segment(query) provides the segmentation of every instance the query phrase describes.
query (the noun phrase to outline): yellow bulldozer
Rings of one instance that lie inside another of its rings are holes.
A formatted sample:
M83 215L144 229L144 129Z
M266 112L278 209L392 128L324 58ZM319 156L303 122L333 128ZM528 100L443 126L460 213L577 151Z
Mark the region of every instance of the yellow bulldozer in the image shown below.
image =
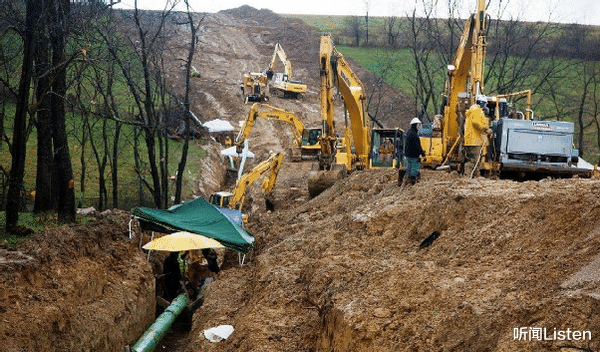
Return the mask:
M241 88L242 94L244 97L244 103L255 102L259 102L268 101L268 97L266 94L267 85L268 81L266 74L261 72L250 72L243 74Z

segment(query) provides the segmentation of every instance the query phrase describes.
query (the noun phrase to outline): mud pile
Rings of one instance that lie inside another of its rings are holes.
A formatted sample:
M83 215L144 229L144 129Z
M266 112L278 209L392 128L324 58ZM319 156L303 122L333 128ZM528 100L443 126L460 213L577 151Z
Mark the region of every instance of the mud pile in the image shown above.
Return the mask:
M470 179L435 171L425 172L421 182L411 187L399 188L393 171L374 170L355 173L316 198L296 207L288 197L280 200L291 205L275 213L254 216L251 228L257 238L253 260L239 269L224 271L209 289L204 306L194 316L193 345L208 351L238 350L243 351L466 351L539 351L559 349L569 345L591 350L600 349L598 322L600 222L600 181L587 179L547 180L520 183L507 180ZM514 328L546 328L546 337L552 337L554 331L590 331L592 340L519 341L514 334ZM202 329L223 324L232 324L236 330L229 340L213 345L202 337ZM429 246L420 248L421 242L436 230L441 234Z
M12 250L0 249L0 328L2 335L2 351L12 352L63 351L119 351L127 345L132 345L154 320L155 302L155 286L153 273L141 250L128 238L127 229L128 215L117 210L101 216L91 223L50 229L33 235Z

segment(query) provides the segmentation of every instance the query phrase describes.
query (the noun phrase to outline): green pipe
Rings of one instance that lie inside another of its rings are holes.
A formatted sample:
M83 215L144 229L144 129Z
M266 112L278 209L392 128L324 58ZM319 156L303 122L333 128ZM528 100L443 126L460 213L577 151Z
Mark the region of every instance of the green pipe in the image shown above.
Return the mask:
M168 308L164 311L146 331L133 347L130 351L135 352L153 352L155 349L163 338L177 316L181 313L188 303L188 298L186 294L182 293L172 301Z

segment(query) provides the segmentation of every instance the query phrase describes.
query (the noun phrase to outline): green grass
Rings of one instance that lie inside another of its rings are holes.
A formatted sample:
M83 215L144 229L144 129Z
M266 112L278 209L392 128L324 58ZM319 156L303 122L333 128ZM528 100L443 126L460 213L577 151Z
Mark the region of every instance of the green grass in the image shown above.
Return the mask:
M28 228L36 232L42 231L50 227L59 225L55 215L44 214L38 215L28 212L19 213L19 220L18 225ZM4 232L5 212L1 210L0 215L0 239L0 243L9 247L12 247L18 243L28 238L28 236L19 236L9 233ZM95 218L80 215L76 215L76 221L79 223L86 223L91 221Z
M413 87L411 82L415 81L408 78L413 76L412 63L413 62L412 55L409 49L400 49L370 48L346 46L336 46L336 49L346 57L355 61L368 71L373 73L379 76L383 75L387 83L397 88L406 95L412 95Z
M88 140L83 153L83 160L87 166L84 180L85 188L81 190L82 159L81 136L81 116L68 114L69 145L71 160L74 175L76 204L81 203L82 207L96 206L99 198L99 168L90 143ZM119 148L118 173L119 207L128 209L139 204L138 199L138 176L135 170L133 143L133 128L127 125L122 126ZM191 140L183 183L183 199L189 199L198 181L202 166L202 159L206 156L206 151L196 145L196 141ZM27 194L35 188L37 157L37 133L35 129L30 136L27 145L26 163L24 181L24 189ZM175 175L181 155L183 145L183 141L167 140L169 145L168 166L168 175ZM112 188L110 164L107 164L105 171L106 185L108 192L109 207L112 207ZM0 157L0 163L6 170L10 170L11 159L8 152L1 152ZM97 149L102 147L100 125L94 128L94 138ZM147 149L144 140L140 137L139 144L139 150L142 160L147 160ZM109 148L112 149L114 124L111 120L108 125ZM10 137L12 133L12 115L8 115L9 118L5 122L7 133ZM147 164L141 172L151 184L149 168ZM175 190L175 182L169 182L169 192L172 196ZM151 195L144 190L146 201L151 202ZM4 144L2 151L6 149Z
M310 26L315 28L321 32L329 33L332 32L339 32L345 28L345 22L346 16L328 15L295 15L285 14L281 16L289 18L295 18L299 19L303 21Z

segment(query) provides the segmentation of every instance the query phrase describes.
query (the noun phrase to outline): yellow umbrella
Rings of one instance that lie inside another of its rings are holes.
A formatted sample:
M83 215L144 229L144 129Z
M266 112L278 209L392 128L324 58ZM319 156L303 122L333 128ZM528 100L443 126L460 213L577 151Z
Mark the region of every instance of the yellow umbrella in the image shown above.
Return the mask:
M181 231L160 237L153 240L144 245L142 248L147 250L168 251L174 252L198 249L211 248L224 248L224 246L214 239L201 235L183 231Z

